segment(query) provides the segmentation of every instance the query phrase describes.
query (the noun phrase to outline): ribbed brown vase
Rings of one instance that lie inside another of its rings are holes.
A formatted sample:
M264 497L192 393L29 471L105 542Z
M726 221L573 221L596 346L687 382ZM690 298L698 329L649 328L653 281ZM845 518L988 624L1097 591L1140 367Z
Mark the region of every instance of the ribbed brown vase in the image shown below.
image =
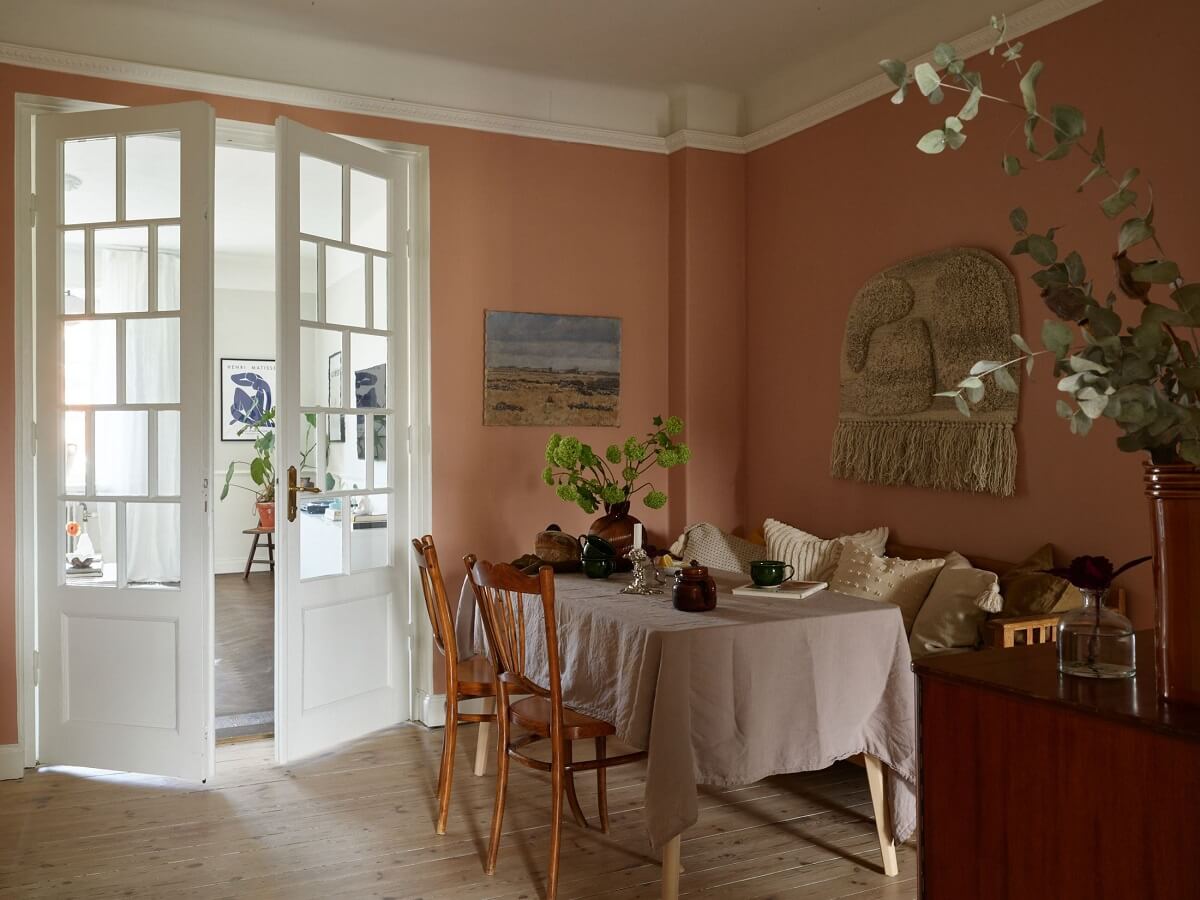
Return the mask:
M1185 464L1156 465L1145 463L1145 492L1149 500L1154 541L1154 576L1156 600L1156 646L1158 691L1161 697L1174 702L1200 704L1200 468Z
M634 526L640 522L637 518L629 514L630 504L627 500L616 504L605 504L606 514L592 522L588 533L604 538L612 545L618 558L624 557L633 546Z

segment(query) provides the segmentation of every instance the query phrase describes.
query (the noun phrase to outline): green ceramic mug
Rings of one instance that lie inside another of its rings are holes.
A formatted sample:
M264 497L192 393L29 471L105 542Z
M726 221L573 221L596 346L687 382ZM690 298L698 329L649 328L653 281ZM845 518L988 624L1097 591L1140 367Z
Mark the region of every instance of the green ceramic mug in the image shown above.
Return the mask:
M586 576L590 578L607 578L614 572L614 560L611 558L584 558L582 561L582 569Z
M782 561L774 560L760 560L751 562L751 576L754 583L761 587L770 587L777 586L792 578L794 574L794 567Z

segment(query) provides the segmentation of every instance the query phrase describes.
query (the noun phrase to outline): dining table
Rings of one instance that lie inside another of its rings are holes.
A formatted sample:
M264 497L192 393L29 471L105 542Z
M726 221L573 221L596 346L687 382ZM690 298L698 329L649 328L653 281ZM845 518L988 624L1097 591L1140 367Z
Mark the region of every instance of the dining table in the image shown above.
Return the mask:
M885 873L897 874L895 845L911 836L916 826L915 690L908 643L900 610L893 604L823 590L799 600L762 590L749 597L732 590L749 582L745 574L712 572L718 588L716 608L703 613L675 610L669 581L654 596L622 593L631 580L628 574L593 580L579 574L556 574L555 589L562 690L565 705L614 724L618 741L646 752L644 819L649 844L662 852L662 897L678 897L680 835L698 820L698 785L729 787L751 784L773 775L821 770L841 760L860 758L867 771ZM484 630L469 582L464 580L457 611L456 634L461 655L487 652ZM527 652L535 682L546 684L545 634L539 616L527 620Z

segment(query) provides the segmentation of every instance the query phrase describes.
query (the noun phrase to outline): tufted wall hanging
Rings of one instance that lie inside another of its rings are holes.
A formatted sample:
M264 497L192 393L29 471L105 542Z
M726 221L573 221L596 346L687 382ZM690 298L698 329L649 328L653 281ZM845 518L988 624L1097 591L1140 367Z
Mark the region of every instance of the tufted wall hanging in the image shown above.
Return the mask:
M840 362L840 414L832 451L831 469L834 477L890 485L905 485L1010 496L1014 493L1017 453L1013 430L1018 414L1018 395L989 387L985 400L966 418L957 411L951 398L934 398L936 392L952 389L978 360L1008 361L1017 353L1010 337L1020 329L1016 281L1006 265L990 253L972 248L956 248L904 261L871 278L855 296L848 318Z

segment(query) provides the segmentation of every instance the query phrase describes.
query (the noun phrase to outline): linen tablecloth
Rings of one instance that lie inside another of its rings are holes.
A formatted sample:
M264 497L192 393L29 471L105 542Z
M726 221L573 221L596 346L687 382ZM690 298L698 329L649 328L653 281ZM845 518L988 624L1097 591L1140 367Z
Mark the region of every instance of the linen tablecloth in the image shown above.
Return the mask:
M802 601L774 596L742 597L729 593L746 576L714 572L720 591L716 610L705 613L678 612L671 604L669 584L661 596L622 595L628 576L593 581L580 575L556 575L557 616L564 701L571 707L615 724L619 741L648 753L645 793L645 821L651 844L658 848L698 820L697 785L732 786L749 784L775 774L818 770L860 752L874 755L891 769L888 794L896 840L905 841L916 828L914 676L900 609L893 605L824 591ZM469 584L464 581L455 625L461 655L485 651L483 631ZM528 619L528 649L532 679L546 685L544 630L540 613Z

